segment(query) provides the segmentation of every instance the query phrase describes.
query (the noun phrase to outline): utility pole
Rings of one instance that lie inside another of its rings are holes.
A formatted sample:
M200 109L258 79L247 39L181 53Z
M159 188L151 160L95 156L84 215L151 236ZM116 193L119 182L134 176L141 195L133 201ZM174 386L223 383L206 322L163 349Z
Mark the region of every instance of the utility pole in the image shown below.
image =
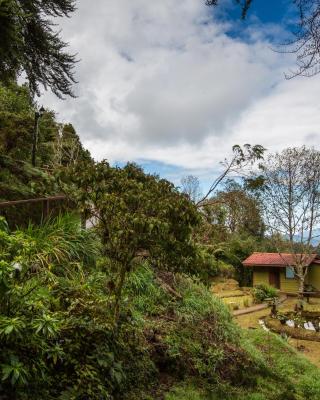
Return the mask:
M32 152L32 166L36 167L36 156L38 140L39 120L42 116L44 114L45 110L42 105L39 111L36 111L35 114L34 128L33 133Z

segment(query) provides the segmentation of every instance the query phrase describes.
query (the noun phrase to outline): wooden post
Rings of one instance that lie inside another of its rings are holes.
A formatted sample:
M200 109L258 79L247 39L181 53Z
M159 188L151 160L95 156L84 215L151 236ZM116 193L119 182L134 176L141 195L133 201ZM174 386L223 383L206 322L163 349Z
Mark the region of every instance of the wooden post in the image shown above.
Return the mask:
M50 201L49 199L45 199L44 201L43 199L42 206L42 218L44 221L49 218L50 212Z

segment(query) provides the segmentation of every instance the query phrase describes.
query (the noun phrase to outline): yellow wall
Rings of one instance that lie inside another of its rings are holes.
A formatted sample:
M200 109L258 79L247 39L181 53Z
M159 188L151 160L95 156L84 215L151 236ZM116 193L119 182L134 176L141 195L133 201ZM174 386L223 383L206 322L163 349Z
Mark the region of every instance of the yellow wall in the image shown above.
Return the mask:
M297 279L296 278L292 279L287 279L285 273L285 268L281 268L280 277L280 290L286 293L297 293L298 291L299 283Z
M281 267L280 272L280 290L284 292L291 293L297 293L298 289L298 281L295 279L286 279L285 274L285 269ZM265 284L269 285L269 269L268 267L264 267L262 268L254 268L253 275L253 286L261 284ZM319 267L319 271L320 273L320 269ZM320 279L320 275L319 273L319 277Z
M297 278L291 279L287 279L285 275L285 268L280 268L280 290L286 293L297 293L299 285ZM253 272L253 286L261 284L265 284L269 285L269 268L265 267L262 268L254 267ZM314 264L309 267L308 275L307 276L306 283L313 285L316 289L320 290L320 264Z
M269 272L268 268L254 268L253 273L253 286L254 286L261 284L265 284L269 285Z
M307 283L311 284L313 286L317 289L320 290L320 264L312 264L309 268L307 279Z

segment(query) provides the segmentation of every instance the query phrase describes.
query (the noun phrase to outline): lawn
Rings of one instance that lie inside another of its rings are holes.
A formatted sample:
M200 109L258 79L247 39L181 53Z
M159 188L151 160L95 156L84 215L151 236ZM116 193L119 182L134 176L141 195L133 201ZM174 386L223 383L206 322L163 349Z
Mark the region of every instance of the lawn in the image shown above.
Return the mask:
M293 339L289 339L288 342L314 364L320 368L320 342L309 341L303 340ZM270 309L265 309L256 312L235 317L235 321L243 328L250 329L262 329L259 323L260 319L270 314ZM284 312L288 311L293 310L296 303L296 298L288 298L279 308L279 310ZM305 309L311 311L316 311L320 310L320 299L310 298L310 304L305 304Z

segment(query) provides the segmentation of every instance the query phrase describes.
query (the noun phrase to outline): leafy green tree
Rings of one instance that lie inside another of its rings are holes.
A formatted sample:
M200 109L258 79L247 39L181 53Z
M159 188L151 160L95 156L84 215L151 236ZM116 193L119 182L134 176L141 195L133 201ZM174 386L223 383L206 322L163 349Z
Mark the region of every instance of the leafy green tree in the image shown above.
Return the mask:
M31 144L33 125L32 112L33 106L29 91L26 86L19 86L15 84L12 84L8 87L0 86L0 149L1 153L21 160L25 160L29 157L31 157Z
M32 93L39 94L41 84L45 89L50 88L58 97L73 96L72 86L75 81L73 70L76 59L75 55L69 54L66 50L67 43L63 42L55 28L52 18L57 17L68 17L75 9L74 0L50 0L46 1L26 0L0 0L0 79L1 83L15 80L23 71L27 76Z
M224 189L219 192L213 197L208 200L206 205L203 206L203 213L205 220L215 228L216 237L221 233L223 239L226 239L228 235L236 234L253 236L258 238L262 238L264 234L264 229L263 212L258 200L239 183L233 180L228 180L225 185Z
M117 320L119 309L119 302L126 277L134 267L137 256L147 255L152 265L157 268L185 271L195 268L193 262L196 255L195 249L191 239L192 229L197 225L199 218L196 207L169 182L158 177L145 174L142 169L132 163L123 168L111 168L107 161L94 164L79 164L72 168L67 179L74 185L67 186L67 190L82 212L89 218L93 218L95 222L103 244L104 253L110 260L118 275L115 293L115 316Z
M222 191L218 192L204 203L201 209L202 221L199 227L195 232L195 237L198 243L202 244L215 260L217 266L216 270L216 274L220 274L219 266L220 262L228 264L231 273L233 266L234 276L241 285L248 286L251 284L252 273L242 265L242 261L250 255L253 251L264 251L265 246L270 245L264 240L265 227L262 208L259 199L249 191L246 184L242 184L233 180L227 180Z
M0 85L0 149L2 153L16 160L23 161L31 161L32 139L34 128L35 112L36 108L29 90L25 85L22 86L12 83L6 87ZM37 157L37 165L42 166L47 165L52 157L53 153L53 143L57 140L58 130L58 125L56 122L54 113L48 110L40 120L39 129L39 135Z
M36 107L33 101L30 91L26 85L20 86L14 83L7 86L0 85L0 152L5 155L19 161L31 161L32 145L32 141L34 130ZM91 157L89 151L85 150L82 145L79 137L71 124L59 124L53 111L47 110L43 114L39 121L37 150L36 155L36 165L40 167L47 167L54 168L66 166L81 161L90 161Z

